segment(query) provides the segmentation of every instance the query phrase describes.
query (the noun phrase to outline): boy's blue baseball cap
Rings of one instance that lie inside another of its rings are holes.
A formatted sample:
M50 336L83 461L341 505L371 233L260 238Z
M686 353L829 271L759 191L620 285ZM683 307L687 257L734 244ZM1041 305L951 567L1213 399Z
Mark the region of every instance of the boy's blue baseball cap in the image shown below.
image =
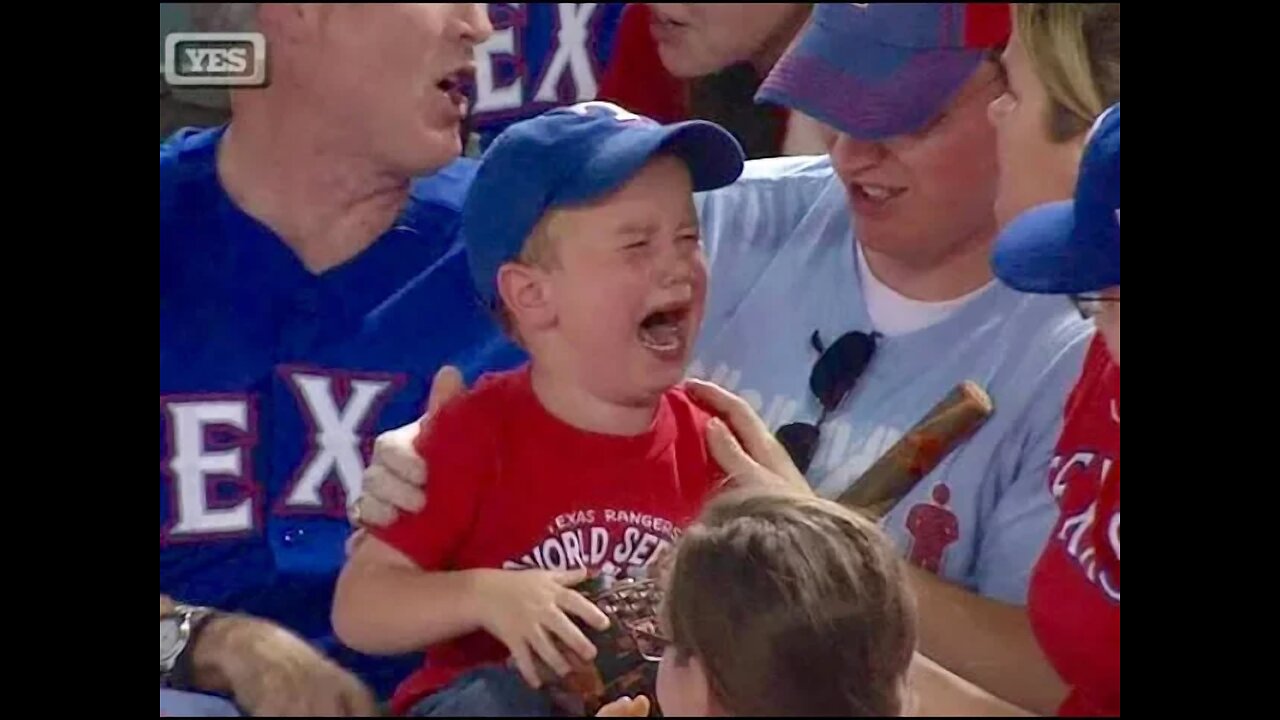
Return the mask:
M474 284L483 301L492 308L498 304L497 276L500 266L516 258L539 220L549 208L589 202L618 189L655 156L667 151L684 160L690 171L695 193L727 186L737 180L743 169L746 155L734 135L715 123L696 120L664 125L608 102L594 101L554 109L506 128L485 152L463 209L462 226Z
M1024 292L1046 294L1077 294L1103 290L1120 284L1120 105L1116 104L1103 113L1090 130L1082 158L1074 199L1042 205L1023 212L1008 224L996 240L992 264L995 274L1010 287Z
M944 109L989 55L1007 44L1011 31L1011 9L1008 3L818 3L802 33L776 64L758 90L756 101L778 104L797 110L859 140L874 141L918 131Z

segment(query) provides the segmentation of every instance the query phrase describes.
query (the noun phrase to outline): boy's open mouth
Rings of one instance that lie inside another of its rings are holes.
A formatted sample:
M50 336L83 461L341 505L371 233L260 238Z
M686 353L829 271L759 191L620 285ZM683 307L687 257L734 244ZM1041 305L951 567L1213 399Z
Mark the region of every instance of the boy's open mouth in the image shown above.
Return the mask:
M687 302L665 306L650 313L639 324L638 335L640 343L648 349L662 353L668 353L680 350L684 343L686 322L691 308Z

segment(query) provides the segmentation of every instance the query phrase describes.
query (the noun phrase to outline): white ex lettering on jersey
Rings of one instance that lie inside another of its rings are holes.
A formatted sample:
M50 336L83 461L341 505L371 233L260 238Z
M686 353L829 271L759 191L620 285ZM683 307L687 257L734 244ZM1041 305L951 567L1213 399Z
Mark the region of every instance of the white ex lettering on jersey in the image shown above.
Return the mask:
M555 51L544 66L533 100L539 102L558 102L557 89L566 71L572 79L576 94L572 100L589 100L597 95L598 87L592 60L587 50L589 24L597 3L557 3ZM497 88L494 68L498 58L518 56L516 34L525 23L518 21L510 26L496 29L488 40L477 46L476 93L474 112L478 114L517 109L525 104L525 79L521 73L508 85ZM517 13L523 3L507 3ZM527 64L520 62L516 65L523 70Z
M376 417L375 408L388 398L387 391L395 383L386 379L350 379L350 397L343 408L339 409L333 393L333 378L326 375L282 372L296 391L303 415L312 425L311 445L312 449L285 497L283 510L326 508L320 490L335 472L347 499L357 497L361 489L364 462L360 452L363 426Z
M169 426L169 455L163 467L171 483L173 520L166 534L172 540L242 535L254 531L261 514L260 491L253 475L252 453L258 437L251 398L218 396L161 400ZM343 504L361 491L364 466L362 444L368 441L381 408L403 384L402 378L384 375L370 376L282 369L281 375L297 399L298 410L309 432L302 440L308 447L276 510L283 514L344 514ZM218 507L211 500L213 481L238 484L244 493L235 503ZM326 503L321 489L336 478L342 491L337 503ZM232 431L237 440L210 447L210 430ZM350 389L340 402L336 386Z
M203 400L162 402L169 424L169 460L165 466L172 481L173 521L166 534L173 539L195 536L234 535L252 531L255 521L255 501L251 473L250 453L256 434L249 401L241 397ZM241 485L247 496L225 507L211 507L210 496L213 491L209 482L217 477ZM214 427L229 430L237 437L226 449L211 450L207 445L207 436Z

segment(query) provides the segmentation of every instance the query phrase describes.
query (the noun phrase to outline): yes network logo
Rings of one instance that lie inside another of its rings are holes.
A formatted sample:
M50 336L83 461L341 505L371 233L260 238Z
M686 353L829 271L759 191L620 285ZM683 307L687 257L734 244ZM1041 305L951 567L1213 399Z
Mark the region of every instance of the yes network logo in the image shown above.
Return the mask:
M165 80L171 86L200 87L260 87L266 85L266 47L264 34L255 32L231 33L171 33L166 36L164 62Z

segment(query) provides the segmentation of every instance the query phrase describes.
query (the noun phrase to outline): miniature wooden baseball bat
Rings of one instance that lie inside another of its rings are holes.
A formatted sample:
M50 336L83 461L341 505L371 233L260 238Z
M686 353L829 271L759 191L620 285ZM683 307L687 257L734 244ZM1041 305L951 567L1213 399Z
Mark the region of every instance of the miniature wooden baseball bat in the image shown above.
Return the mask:
M878 520L888 513L918 482L941 463L949 454L983 425L994 411L993 402L987 393L973 381L964 381L956 386L877 461L860 476L838 499L841 504L854 508Z

